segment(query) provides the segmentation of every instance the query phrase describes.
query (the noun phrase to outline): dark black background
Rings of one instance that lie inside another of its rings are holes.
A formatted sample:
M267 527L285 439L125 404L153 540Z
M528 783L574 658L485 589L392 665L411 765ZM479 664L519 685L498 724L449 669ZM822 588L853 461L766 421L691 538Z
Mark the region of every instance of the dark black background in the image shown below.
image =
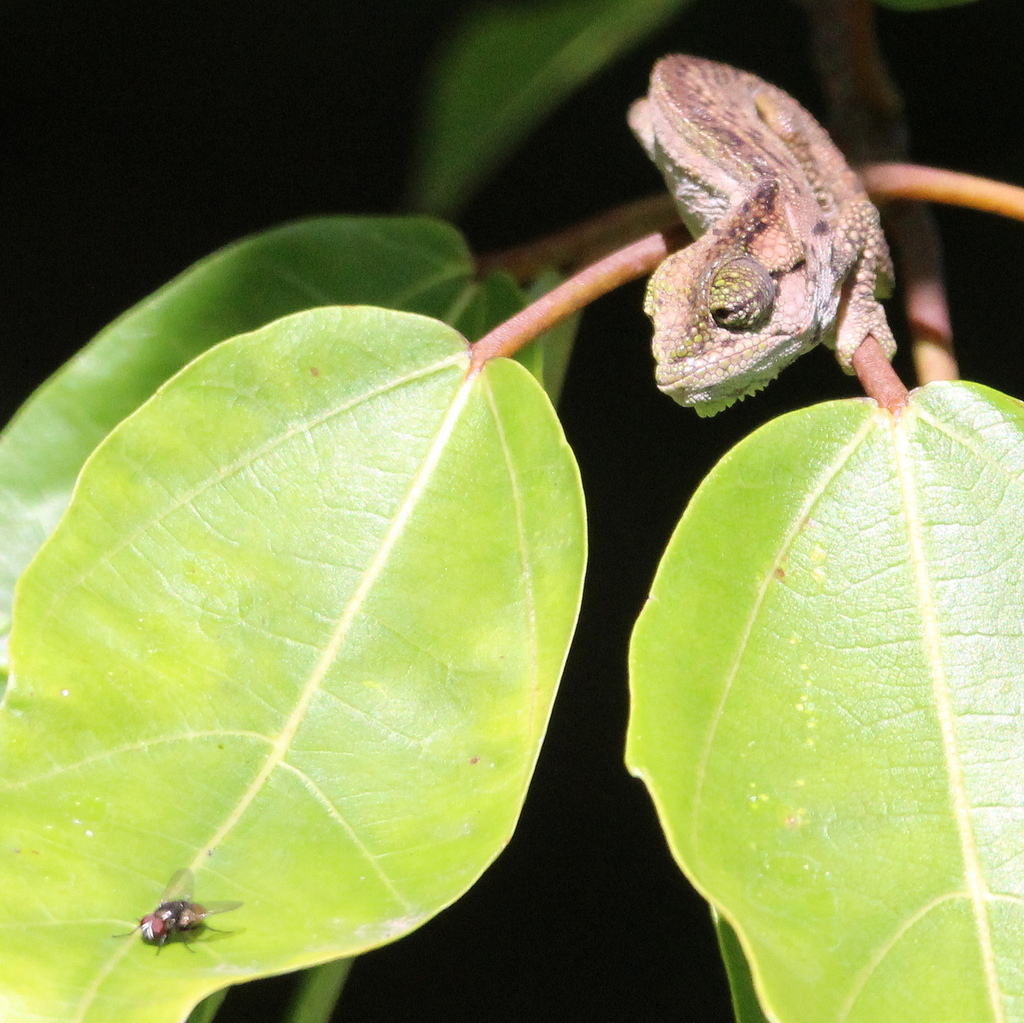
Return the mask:
M464 6L440 0L228 5L133 0L97 7L59 0L7 0L0 15L2 142L2 410L5 415L100 327L193 261L243 235L298 216L401 211L419 99L437 45ZM544 751L519 828L506 852L465 897L418 932L357 962L338 1019L375 1021L692 1020L714 1023L732 1018L706 908L673 866L644 790L621 766L627 707L625 660L629 632L666 540L689 492L718 457L763 418L818 400L857 393L825 351L809 354L768 391L708 422L653 390L640 284L598 302L587 314L563 400L565 427L582 466L591 518L591 564L584 611ZM650 64L664 52L686 51L726 60L773 80L820 111L819 94L805 57L800 11L781 0L698 0L694 7L639 50L624 57L563 106L487 185L460 222L479 251L524 241L655 189L659 181L624 126L624 109L644 88ZM985 1L916 16L881 12L879 28L886 53L906 97L916 160L1019 182L1024 178L1022 51L1024 11L1018 0ZM1019 346L1021 225L973 213L941 211L954 319L965 376L1024 395ZM247 986L230 995L226 1019L277 1019L288 982L274 979Z

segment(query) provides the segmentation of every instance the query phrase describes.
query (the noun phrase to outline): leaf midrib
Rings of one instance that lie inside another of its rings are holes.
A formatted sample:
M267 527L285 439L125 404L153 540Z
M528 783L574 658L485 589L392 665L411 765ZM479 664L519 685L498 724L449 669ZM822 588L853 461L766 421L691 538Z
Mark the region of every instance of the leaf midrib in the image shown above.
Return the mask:
M959 840L967 891L971 902L987 989L995 1023L1004 1023L1005 1015L999 989L996 958L987 909L988 888L985 883L970 813L966 780L960 754L955 718L942 649L942 636L929 573L923 526L917 501L918 485L914 455L910 448L910 432L916 417L908 414L892 426L893 447L907 528L907 536L911 564L921 617L925 660L930 671L936 715L940 730L953 813Z
M341 649L353 621L364 604L425 490L455 428L476 383L475 377L467 376L461 382L417 471L379 547L342 612L321 656L303 687L295 707L269 750L263 765L222 825L197 852L189 866L193 871L203 865L209 852L222 842L260 793L274 770L281 765L313 699ZM84 991L72 1023L82 1023L104 982L132 946L127 941L96 973L91 984ZM378 394L392 390L398 384L423 377L465 360L465 353L459 353L359 397L359 399L316 420L320 422ZM367 853L368 863L400 904L408 911L410 905L383 871L375 857ZM287 435L283 434L232 467L236 472L260 453L283 441ZM163 512L155 521L187 502L183 500ZM225 477L219 472L215 478L219 482ZM294 428L286 434L290 436L299 428ZM201 490L187 498L192 500Z

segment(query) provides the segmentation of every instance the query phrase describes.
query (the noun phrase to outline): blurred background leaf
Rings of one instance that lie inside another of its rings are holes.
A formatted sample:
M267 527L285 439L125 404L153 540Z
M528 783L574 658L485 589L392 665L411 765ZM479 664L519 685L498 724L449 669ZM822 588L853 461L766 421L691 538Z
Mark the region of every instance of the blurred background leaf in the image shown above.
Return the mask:
M416 210L442 216L454 216L488 174L508 156L549 112L617 56L644 39L686 5L690 0L558 0L526 5L485 5L467 16L441 54L429 88L419 147L419 159L412 177L411 206Z

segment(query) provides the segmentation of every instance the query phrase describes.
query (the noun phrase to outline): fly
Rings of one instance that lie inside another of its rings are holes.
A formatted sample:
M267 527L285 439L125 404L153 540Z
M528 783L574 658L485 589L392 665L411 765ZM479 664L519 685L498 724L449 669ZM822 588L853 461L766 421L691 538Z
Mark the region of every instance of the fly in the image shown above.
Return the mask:
M175 872L162 894L160 903L155 910L142 918L130 934L141 931L144 942L158 946L158 951L178 934L187 948L204 928L215 930L205 922L208 916L237 909L243 904L237 901L211 902L201 905L192 900L194 888L194 876L191 870L183 869Z

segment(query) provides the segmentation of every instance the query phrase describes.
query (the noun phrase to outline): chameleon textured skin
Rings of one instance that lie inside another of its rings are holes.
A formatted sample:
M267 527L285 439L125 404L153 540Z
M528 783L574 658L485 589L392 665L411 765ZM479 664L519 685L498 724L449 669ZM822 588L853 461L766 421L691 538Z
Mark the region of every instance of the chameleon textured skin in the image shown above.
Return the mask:
M823 128L789 95L751 74L711 61L680 55L663 58L653 69L649 93L630 107L629 124L663 174L682 217L697 241L665 259L649 281L645 309L653 323L657 385L678 402L708 416L765 386L789 363L820 341L835 348L841 367L850 373L853 352L871 334L891 358L896 347L877 296L889 294L892 266L875 207Z

